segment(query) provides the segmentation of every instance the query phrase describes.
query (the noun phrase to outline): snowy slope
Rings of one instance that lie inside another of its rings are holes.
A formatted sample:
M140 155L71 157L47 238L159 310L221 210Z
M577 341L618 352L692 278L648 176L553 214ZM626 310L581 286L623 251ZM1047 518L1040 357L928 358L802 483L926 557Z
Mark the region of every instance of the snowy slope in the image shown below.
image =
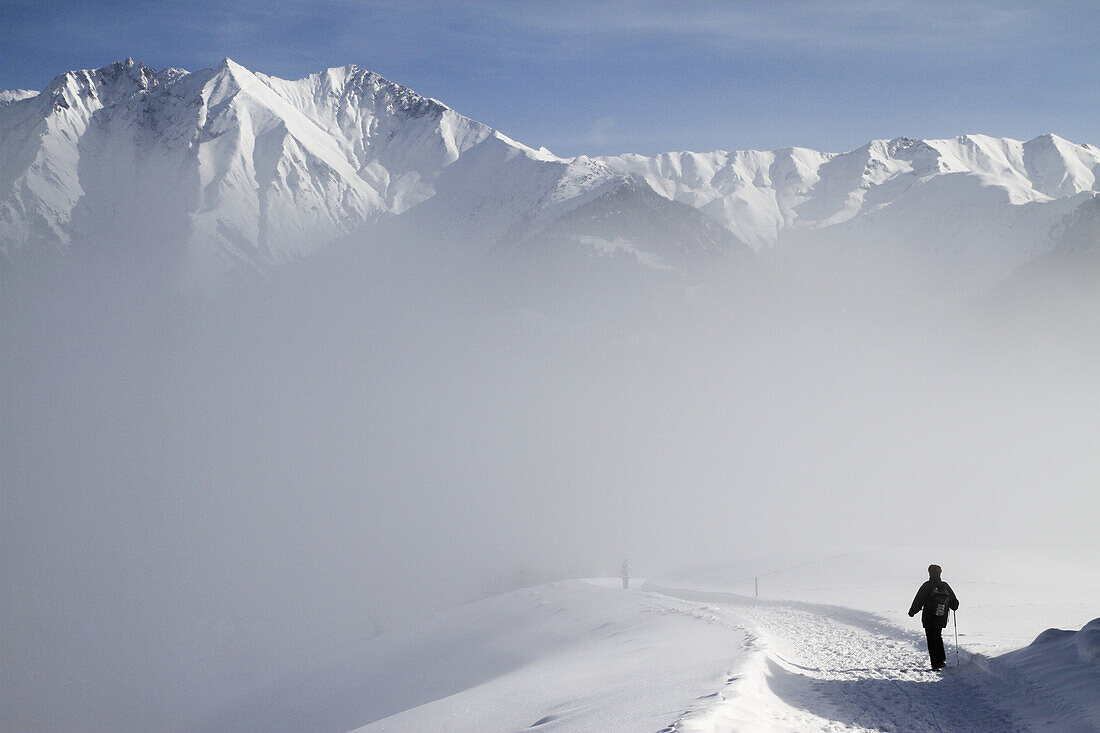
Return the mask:
M1049 134L1027 142L973 135L944 140L875 140L856 150L836 155L795 148L769 152L675 153L650 158L628 155L605 159L610 165L638 174L664 195L696 207L759 251L775 248L789 252L809 270L850 262L855 287L963 298L985 290L1051 248L1050 230L1100 191L1100 148L1074 144Z
M657 599L575 581L525 589L485 600L371 639L338 666L285 681L196 726L195 730L342 731L368 724L364 731L480 731L533 729L599 733L658 730L685 714L683 706L703 707L707 695L727 681L730 668L744 656L747 640L744 630L731 624L711 623L692 604L675 599Z
M1053 248L1047 253L1034 259L997 285L979 304L982 312L992 314L1003 320L1011 319L1035 335L1045 338L1069 337L1068 341L1096 348L1100 343L1100 305L1096 285L1100 280L1100 196L1080 206L1053 231Z
M463 151L495 134L489 128L454 114L444 106L354 67L337 68L293 83L255 74L227 59L220 66L192 74L174 69L158 73L129 60L93 71L71 72L55 79L44 93L5 105L0 121L0 242L5 255L30 247L62 248L83 240L120 239L149 247L162 238L185 253L189 270L201 278L238 265L270 265L303 256L380 215L397 213L431 195L434 176ZM155 222L168 219L172 226L156 228Z
M1062 729L1095 730L1100 728L1100 635L1100 618L1095 618L1077 630L1052 628L1043 632L1027 647L1004 655L987 665L994 673L1015 673L1026 679L1034 694L1053 701L1053 705L1062 707L1072 725L1064 725ZM1032 712L1034 728L1058 728Z
M918 585L925 579L923 568L933 561L943 566L943 577L955 589L961 601L958 618L961 638L970 650L993 656L1028 644L1046 626L1079 627L1095 617L1100 599L1100 577L1087 557L1076 562L1026 551L935 548L877 548L873 549L791 553L691 569L650 581L651 586L754 596L758 589L760 598L793 600L813 604L825 604L865 611L900 627L919 628L905 615Z
M838 244L857 240L889 243L927 267L934 288L984 288L1045 251L1047 230L1099 190L1100 149L1047 135L1025 142L974 135L944 140L877 140L842 155L803 149L564 158L523 145L437 102L354 66L333 68L293 82L253 72L227 59L214 69L154 71L129 59L95 70L67 72L40 93L17 91L0 94L0 253L9 259L91 243L157 255L175 262L180 280L201 283L226 271L266 267L304 257L345 234L361 230L369 243L379 223L407 219L397 230L481 254L497 246L537 241L601 256L609 252L632 253L642 267L660 268L669 251L684 244L664 238L614 237L564 222L573 213L602 201L609 211L629 217L629 206L609 194L649 188L662 199L698 210L704 218L689 224L674 206L666 210L692 229L685 238L705 250L748 245L758 250L789 244L797 251L824 251L830 257L863 257Z
M728 227L758 249L775 243L783 230L798 227L819 228L834 225L893 206L898 206L951 174L962 174L964 195L980 199L982 187L997 190L990 194L1010 204L1048 201L1089 191L1100 192L1100 148L1074 144L1049 133L1026 143L974 134L943 140L875 140L858 149L838 155L790 147L772 152L749 151L664 154L651 158L631 154L601 159L613 167L640 175L664 196L695 206Z
M38 91L26 90L0 90L0 108L14 102L38 95Z
M1100 604L1100 580L1093 557L1057 558L1022 550L875 548L866 550L808 551L746 559L683 571L648 582L642 589L714 607L732 609L761 640L767 658L758 661L758 678L742 686L772 694L749 706L735 696L738 687L732 685L727 700L691 720L681 730L716 731L767 730L1100 731L1100 660L1096 653L1096 614ZM908 607L930 561L942 563L945 578L960 596L960 609L944 634L950 664L942 678L927 672L928 661L919 619L907 618ZM960 652L955 657L953 632L958 626Z
M623 591L616 580L559 582L497 596L370 639L338 665L281 682L196 725L195 729L418 731L766 731L836 730L1091 731L1099 730L1100 660L1096 653L1096 621L1062 623L1088 610L1095 614L1098 590L1088 568L1062 562L1043 562L1047 584L1067 583L1082 605L1071 609L1060 599L1035 591L1031 574L1041 563L1019 565L1023 555L957 551L941 553L963 604L965 630L989 623L989 637L1007 641L1016 628L1030 627L1023 649L1005 654L962 633L958 668L950 641L951 667L942 675L929 671L923 636L916 620L865 611L887 604L906 608L921 577L906 562L929 555L926 551L877 550L832 558L810 553L792 568L788 557L765 557L646 583L638 590ZM744 590L739 572L758 572L773 596L757 599L728 590ZM1004 586L993 595L1029 599L982 611L991 586L972 580L978 573ZM1082 631L1041 631L1052 623ZM823 598L842 599L846 604L823 604Z

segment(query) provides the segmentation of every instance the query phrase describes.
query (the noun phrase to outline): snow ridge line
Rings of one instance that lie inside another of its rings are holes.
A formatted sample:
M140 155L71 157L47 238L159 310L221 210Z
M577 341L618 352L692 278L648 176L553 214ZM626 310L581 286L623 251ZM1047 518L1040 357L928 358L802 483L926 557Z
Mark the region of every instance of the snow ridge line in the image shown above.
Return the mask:
M744 606L767 608L791 608L838 621L847 625L857 627L874 634L891 635L901 635L917 641L923 641L924 636L917 632L900 628L874 614L846 607L792 600L764 599L719 591L706 591L657 585L646 582L642 589L660 594L694 602L729 604Z
M645 590L689 601L723 605L738 616L763 642L714 697L715 704L686 716L667 730L676 732L840 730L976 731L1021 731L1034 729L1023 722L1019 700L1026 697L1029 705L1040 704L1045 710L1058 710L1057 700L1037 700L1025 694L1027 683L1007 668L995 676L988 671L988 660L977 655L966 655L967 666L941 675L928 671L922 636L884 622L873 614L830 605L758 599L727 593L680 589L647 584ZM1066 721L1064 712L1054 718Z
M182 254L197 285L241 268L275 266L305 257L356 231L374 237L378 220L411 214L430 200L432 216L451 224L465 223L464 237L475 243L537 236L548 225L628 181L659 198L698 210L703 220L756 251L848 223L874 224L865 234L892 240L918 222L924 247L948 234L974 241L954 268L971 267L983 288L1045 251L1037 243L1054 222L1100 192L1100 149L1047 134L1026 142L974 134L939 140L879 139L841 155L800 148L560 158L543 148L533 149L436 101L355 66L336 67L292 81L254 72L226 58L217 68L190 73L175 68L158 72L129 59L102 68L62 74L44 92L0 91L0 257L13 260L53 249L61 253L86 241L162 241L168 252ZM105 213L116 209L140 212L144 219L124 228ZM1062 201L1060 205L1022 214L1017 205ZM1005 226L985 235L975 220ZM596 230L581 233L608 242L616 240ZM648 266L668 265L650 258Z

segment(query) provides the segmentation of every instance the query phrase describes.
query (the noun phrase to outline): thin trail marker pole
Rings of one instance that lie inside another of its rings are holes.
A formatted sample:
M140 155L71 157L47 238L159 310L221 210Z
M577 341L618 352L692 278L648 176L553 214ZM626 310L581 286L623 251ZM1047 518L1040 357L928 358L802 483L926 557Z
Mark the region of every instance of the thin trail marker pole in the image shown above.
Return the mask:
M759 598L758 585L758 578L754 578L754 583L755 597Z
M957 620L957 610L953 615L955 635L956 666L957 668L959 665L959 650L958 643Z

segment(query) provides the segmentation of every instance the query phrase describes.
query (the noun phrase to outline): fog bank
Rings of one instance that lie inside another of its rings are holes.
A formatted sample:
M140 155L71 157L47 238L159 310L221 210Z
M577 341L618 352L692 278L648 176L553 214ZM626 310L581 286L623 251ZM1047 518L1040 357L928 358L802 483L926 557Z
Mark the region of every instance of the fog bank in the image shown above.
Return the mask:
M1100 394L1092 321L1073 322L1086 308L1060 309L1057 330L1017 327L1027 303L945 309L855 287L838 293L839 272L792 272L767 258L716 265L690 279L642 272L627 258L540 263L465 262L405 243L388 249L348 247L213 295L184 295L151 279L87 259L7 287L3 293L2 390L4 728L157 730L187 727L273 680L328 664L352 644L417 616L518 585L556 578L613 574L625 556L642 576L709 561L820 545L1022 547L1095 556Z

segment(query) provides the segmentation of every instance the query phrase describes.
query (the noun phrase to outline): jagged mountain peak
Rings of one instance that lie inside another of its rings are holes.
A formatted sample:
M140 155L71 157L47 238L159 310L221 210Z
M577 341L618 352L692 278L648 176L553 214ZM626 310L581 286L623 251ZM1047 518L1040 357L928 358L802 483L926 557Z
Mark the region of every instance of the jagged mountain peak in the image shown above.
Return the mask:
M156 74L156 70L137 62L129 57L123 60L117 61L95 69L71 70L55 77L47 87L45 91L55 91L75 84L84 89L91 91L113 82L123 81L127 79L140 84L147 84Z
M333 67L293 81L285 80L259 73L255 75L281 95L291 100L295 105L326 116L325 108L350 109L372 108L376 111L402 115L409 118L431 117L438 118L451 109L439 101L419 94L378 74L352 65L341 67Z
M243 65L239 64L227 56L222 58L217 67L215 67L215 71L228 73L241 72L246 72L251 74L250 70L246 69Z
M136 92L149 90L156 82L156 71L136 62L131 57L97 69L73 71L55 77L42 93L56 111L91 104L105 106L118 103Z
M944 139L882 138L842 154L799 148L560 158L544 148L531 149L433 99L353 64L325 69L292 81L252 71L229 58L196 73L174 68L157 71L130 58L93 70L70 71L55 78L43 92L0 92L0 253L66 248L89 238L147 240L150 228L163 232L161 246L180 248L196 273L278 263L306 255L343 235L392 217L436 218L429 230L449 238L460 221L467 239L489 246L506 235L520 241L553 228L552 221L599 200L609 190L625 191L623 184L645 186L665 200L690 207L756 250L767 249L786 236L911 212L915 220L944 221L984 207L1060 201L1100 191L1100 148L1072 143L1048 132L1027 142L976 134ZM179 223L178 238L160 221Z
M92 70L70 71L54 79L45 91L34 96L40 103L15 112L7 103L0 110L0 251L7 254L43 245L54 251L109 232L112 225L100 213L126 210L126 192L139 185L146 205L131 225L131 238L142 237L144 210L160 210L159 219L183 222L184 240L163 245L193 251L197 270L215 271L247 265L262 266L299 257L379 217L400 213L434 195L438 174L470 148L490 138L521 148L486 126L455 113L445 105L356 66L334 67L292 82L252 71L227 57L216 66L191 73L178 68L157 71L129 59ZM26 95L6 94L11 102Z

